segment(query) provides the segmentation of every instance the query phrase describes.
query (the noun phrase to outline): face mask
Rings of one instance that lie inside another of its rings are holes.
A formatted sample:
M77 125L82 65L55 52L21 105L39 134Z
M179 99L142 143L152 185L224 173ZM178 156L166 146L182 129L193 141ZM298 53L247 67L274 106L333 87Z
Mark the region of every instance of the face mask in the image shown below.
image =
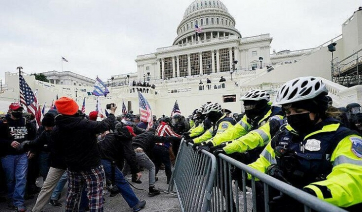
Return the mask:
M251 119L255 119L259 114L259 111L255 110L257 109L254 109L250 110L246 110L245 112L245 116L246 114L247 118Z
M12 111L12 113L11 113L13 117L17 119L21 118L23 113L18 111Z
M214 123L220 118L220 115L218 113L210 112L207 116L210 121Z
M311 120L309 116L309 113L303 113L299 114L291 115L287 116L287 118L288 124L296 131L299 133L307 133L311 132L315 124L314 121Z

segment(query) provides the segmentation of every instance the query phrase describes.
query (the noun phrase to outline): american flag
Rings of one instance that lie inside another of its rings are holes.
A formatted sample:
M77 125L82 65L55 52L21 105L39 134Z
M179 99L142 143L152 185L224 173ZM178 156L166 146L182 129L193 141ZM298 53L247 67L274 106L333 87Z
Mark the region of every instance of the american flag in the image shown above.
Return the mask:
M122 114L127 114L127 109L125 105L124 100L122 103Z
M140 121L144 122L148 122L147 130L148 128L152 128L153 124L153 118L151 108L148 102L147 101L139 91L138 90L139 102L140 120Z
M38 107L37 109L38 105L37 99L33 92L29 86L26 82L22 75L19 75L20 96L20 102L21 104L26 106L28 112L34 115L35 116L37 115Z
M199 32L200 34L202 32L202 28L197 25L195 25L195 31L197 36Z
M85 97L84 97L82 106L81 110L84 115L85 113Z
M172 112L171 113L171 117L176 114L181 114L181 112L179 108L179 106L177 101L176 99Z

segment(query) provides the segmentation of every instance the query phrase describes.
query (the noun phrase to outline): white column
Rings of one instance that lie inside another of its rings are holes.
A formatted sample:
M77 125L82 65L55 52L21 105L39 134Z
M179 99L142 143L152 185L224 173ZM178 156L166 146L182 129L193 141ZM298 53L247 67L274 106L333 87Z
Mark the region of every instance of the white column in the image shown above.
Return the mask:
M229 72L231 70L233 62L232 55L232 48L229 48L229 57L230 67L229 65L230 69Z
M191 37L191 41L193 44L194 40L194 35L192 35Z
M172 62L173 74L173 78L175 78L175 68L176 70L175 65L175 58L176 57L172 56Z
M218 73L220 70L220 63L219 56L220 58L219 51L219 50L220 49L216 50L216 59L217 69L215 73Z
M159 76L161 71L163 70L160 70L160 59L157 59L157 65L156 63L157 67L156 66L155 70L159 70L157 74L156 72L155 75L153 76L156 80L156 77L161 78L162 76L163 75Z
M161 59L162 65L162 78L164 81L165 77L165 68L164 59L163 58Z
M215 54L215 50L212 50L212 55L211 53L212 57L212 73L216 73L215 66L215 58L214 60Z
M180 77L180 65L179 56L176 56L177 64L177 77Z
M235 68L239 67L241 62L240 59L239 49L240 48L236 47L234 49L235 60L239 62L235 65Z
M191 76L191 65L190 54L187 55L188 59L188 76Z
M200 70L199 71L200 75L203 75L203 71L202 67L203 69L202 58L202 52L200 52L199 55L199 62L200 66L199 64Z

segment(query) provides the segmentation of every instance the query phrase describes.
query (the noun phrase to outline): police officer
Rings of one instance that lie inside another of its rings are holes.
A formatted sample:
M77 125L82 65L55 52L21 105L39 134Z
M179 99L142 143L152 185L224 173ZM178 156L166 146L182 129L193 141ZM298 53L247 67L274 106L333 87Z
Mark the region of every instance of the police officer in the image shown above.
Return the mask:
M336 120L328 116L328 100L326 96L328 92L324 83L319 79L315 77L300 77L285 83L279 91L276 98L276 103L281 105L286 114L288 125L284 125L262 152L259 159L248 166L275 177L307 192L319 198L337 206L346 208L350 210L362 211L355 208L361 206L362 200L362 138L349 129L344 127ZM290 199L282 198L273 199L275 200L269 203L272 211L298 210L297 204Z
M201 145L204 145L209 147L213 146L212 142L207 141L216 135L222 133L227 129L233 126L235 123L234 119L226 116L222 111L221 105L217 103L209 103L205 108L204 113L209 120L211 121L212 125L209 129L204 132L201 136L194 139L187 139L186 142L189 143L194 143L194 147Z
M208 104L204 104L198 109L197 109L193 115L194 123L195 121L194 127L190 129L187 133L184 133L186 139L199 137L200 136L208 129L211 127L211 123L204 113L205 109L205 108L207 105Z
M283 117L280 107L275 107L270 105L270 95L264 90L255 89L248 92L240 99L244 102L245 115L241 120L231 128L230 128L223 133L215 136L212 140L213 145L219 147L212 150L216 153L224 153L228 154L237 153L243 153L248 151L248 155L244 155L242 162L245 163L250 163L256 160L266 144L269 142L273 134L276 133L282 123Z

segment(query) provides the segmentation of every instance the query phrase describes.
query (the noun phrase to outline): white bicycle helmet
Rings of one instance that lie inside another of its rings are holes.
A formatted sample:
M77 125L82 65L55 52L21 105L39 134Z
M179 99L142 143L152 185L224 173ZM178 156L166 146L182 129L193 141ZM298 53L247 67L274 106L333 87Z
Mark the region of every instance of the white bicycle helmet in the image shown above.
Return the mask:
M300 77L286 82L278 92L276 97L276 101L275 104L282 105L291 103L305 100L312 99L323 93L328 94L328 91L325 85L320 78L309 76L307 77Z
M203 112L203 114L207 114L213 111L218 112L222 112L222 108L220 104L216 103L212 103L208 104L205 108Z
M250 100L254 101L267 100L269 103L270 99L270 94L268 93L264 90L255 89L255 90L248 91L245 95L240 98L241 101Z

